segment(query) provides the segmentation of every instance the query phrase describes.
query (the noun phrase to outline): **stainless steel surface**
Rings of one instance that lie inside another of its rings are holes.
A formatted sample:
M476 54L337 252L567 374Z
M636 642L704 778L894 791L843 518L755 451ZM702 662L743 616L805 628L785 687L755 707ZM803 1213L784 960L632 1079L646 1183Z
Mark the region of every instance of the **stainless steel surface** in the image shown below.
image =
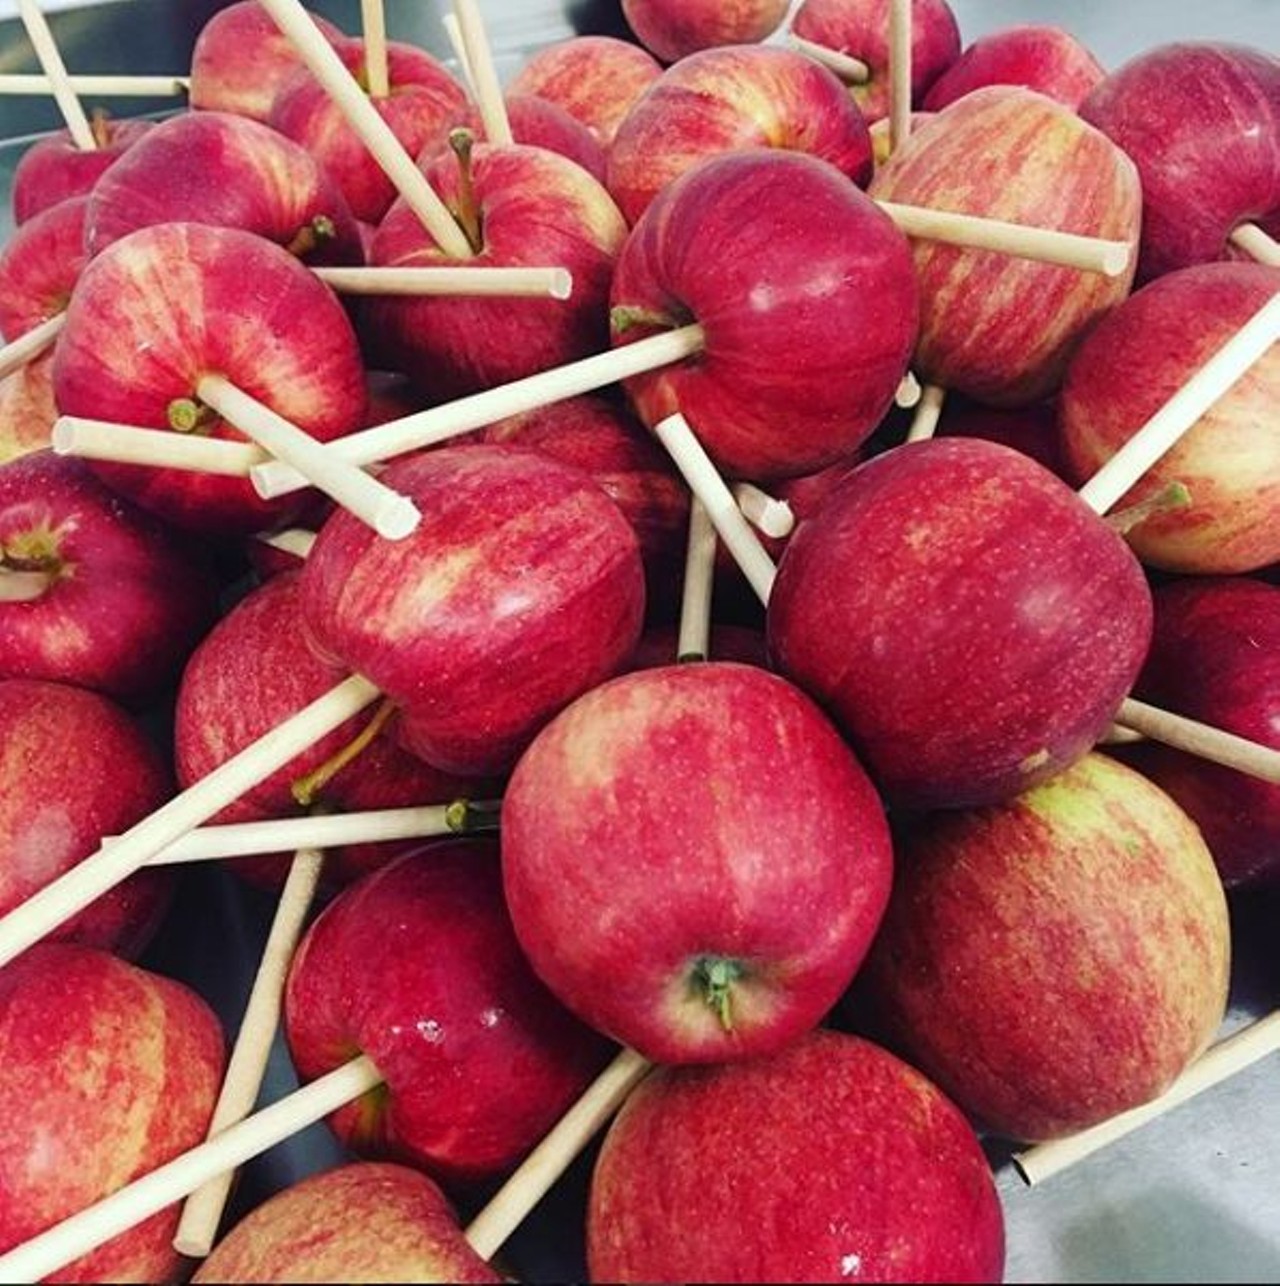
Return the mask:
M1008 1163L1003 1145L992 1143L1009 1235L1009 1282L1280 1281L1280 1059L1273 1057L1033 1191L1025 1188ZM1280 0L1167 5L1151 0L952 0L966 39L1017 21L1054 21L1071 29L1110 66L1153 44L1175 39L1232 39L1277 51L1280 46ZM176 913L147 961L193 982L234 1025L250 981L249 964L265 935L271 901L213 869L190 872ZM218 5L210 0L125 0L55 13L51 21L69 69L86 72L177 72L185 69L196 31ZM484 0L502 73L508 76L532 48L577 32L623 32L617 1L553 4L527 0ZM509 1263L525 1280L581 1279L581 1210L589 1157L580 1163L510 1244ZM1233 909L1238 933L1231 1027L1280 1004L1280 895L1237 897ZM236 1209L340 1155L320 1126L247 1168ZM387 0L389 35L421 43L445 58L440 1ZM0 138L16 139L59 123L49 101L2 99L0 103ZM19 23L0 20L0 71L36 70ZM8 181L23 143L0 147L0 236L9 234ZM358 26L358 0L318 0L313 6L352 31ZM288 1061L277 1047L266 1097L275 1097L292 1084ZM112 104L121 114L172 108L170 102Z

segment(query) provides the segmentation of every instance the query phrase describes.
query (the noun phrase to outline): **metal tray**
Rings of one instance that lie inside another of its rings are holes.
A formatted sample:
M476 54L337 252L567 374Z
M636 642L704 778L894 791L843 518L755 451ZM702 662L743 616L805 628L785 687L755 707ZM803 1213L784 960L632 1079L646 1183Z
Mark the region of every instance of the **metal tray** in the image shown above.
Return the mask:
M1033 1190L1021 1184L1001 1143L989 1145L1008 1222L1008 1282L1280 1281L1280 1088L1274 1056ZM1156 43L1179 39L1225 39L1280 50L1280 0L1225 0L1213 6L1143 0L951 0L966 39L1021 21L1057 22L1075 32L1109 67ZM272 900L214 868L188 872L174 912L143 963L193 984L235 1030L272 912ZM67 64L74 72L176 72L185 70L196 33L219 4L214 0L118 0L54 12L50 20ZM585 1155L509 1243L503 1259L523 1281L582 1280L582 1212L591 1159ZM626 33L617 0L483 0L501 72L509 75L532 49L579 32ZM1280 891L1234 898L1235 982L1227 1031L1280 1004ZM232 1203L233 1218L281 1186L343 1158L324 1126L317 1126L246 1167ZM49 100L0 98L0 167L0 237L12 231L8 195L13 166L32 135L61 124ZM387 0L388 34L449 56L440 23L445 4ZM37 70L11 0L0 2L0 71ZM296 1083L283 1046L277 1043L262 1101L272 1101ZM311 6L349 31L359 30L359 0L312 0ZM174 99L106 103L120 115L173 110Z

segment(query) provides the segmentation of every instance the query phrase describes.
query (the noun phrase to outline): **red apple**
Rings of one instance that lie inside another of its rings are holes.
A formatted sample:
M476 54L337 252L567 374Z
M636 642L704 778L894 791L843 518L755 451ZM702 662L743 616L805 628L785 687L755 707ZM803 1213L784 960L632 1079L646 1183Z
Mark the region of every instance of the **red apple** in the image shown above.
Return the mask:
M1245 255L1229 243L1230 234L1243 222L1258 221L1280 236L1280 61L1263 51L1224 43L1178 42L1158 46L1136 56L1105 79L1081 104L1081 114L1116 142L1137 164L1143 187L1143 224L1139 276L1143 281L1181 267Z
M952 807L998 802L1046 779L1083 755L1106 730L1137 675L1150 639L1152 602L1140 567L1123 541L1056 477L1020 453L987 441L955 438L905 445L861 465L790 538L769 605L768 637L776 667L832 711L890 803L917 807Z
M93 191L87 216L86 245L93 256L129 233L158 223L189 222L241 229L275 242L310 264L357 264L363 262L359 234L345 197L329 174L301 146L253 120L223 112L198 112L174 117L156 128Z
M761 42L780 25L789 7L788 0L622 0L623 14L639 41L660 60L671 63L709 47Z
M862 187L872 174L872 150L867 125L837 77L800 53L777 47L735 46L710 50L685 59L665 72L640 98L619 127L609 153L607 185L627 219L633 225L663 189L702 160L751 147L805 152L827 161ZM794 208L803 212L803 203L795 199Z
M866 84L850 86L850 91L869 123L888 118L890 107L890 0L802 0L790 27L796 36L851 56L865 63L872 74ZM929 88L960 57L961 37L954 13L946 0L912 0L911 74L913 103L921 104Z
M0 1252L12 1248L203 1141L222 1078L223 1036L214 1012L191 989L89 948L42 943L0 971L0 1096L21 1109L7 1112L0 1136ZM172 1246L181 1207L176 1203L57 1271L58 1282L162 1282L175 1278L182 1263Z
M327 1072L359 1051L369 1056L386 1079L386 1087L338 1111L329 1121L341 1140L359 1155L405 1160L456 1190L488 1182L514 1167L579 1097L610 1056L607 1042L579 1023L546 992L519 951L504 904L496 848L488 841L453 839L405 857L354 885L336 899L310 928L294 959L286 990L285 1017L289 1046L300 1076L308 1080Z
M1036 1141L1072 1134L1159 1096L1209 1043L1225 1015L1231 943L1226 902L1210 853L1195 826L1168 796L1133 771L1101 755L1090 755L1044 784L999 807L926 817L904 831L890 908L863 975L876 1012L910 1060L976 1119L1009 1138Z
M20 227L0 251L0 341L13 341L49 318L63 312L87 259L84 243L86 197L74 197L40 212Z
M99 118L93 125L100 144L92 150L81 150L67 130L42 138L23 153L13 173L12 192L15 223L22 224L41 211L72 197L89 193L105 172L115 164L131 146L156 127L154 122L143 120L107 121Z
M816 706L785 681L753 666L710 662L634 672L588 692L544 730L518 763L502 803L502 851L506 894L517 936L539 976L568 1007L599 1030L657 1062L707 1062L750 1057L776 1050L816 1025L844 991L866 952L887 900L892 858L881 804L854 756Z
M257 0L239 0L214 13L199 31L192 53L189 102L192 109L231 112L265 122L279 87L303 64L295 47ZM317 13L310 15L328 42L339 47L347 38L340 29Z
M77 684L133 704L156 697L170 684L217 613L217 585L203 556L182 537L110 491L82 463L40 451L0 467L0 570L44 573L46 589L36 598L20 602L0 602L0 678L37 678Z
M1096 58L1076 37L1062 27L1040 24L1026 24L1001 29L975 40L934 83L922 102L926 111L937 112L975 89L998 84L1020 85L1046 95L1075 110L1107 74Z
M626 235L626 225L605 189L580 166L542 148L476 146L470 170L474 194L475 252L466 265L565 267L574 277L569 300L421 297L372 299L366 315L374 346L433 400L449 400L593 354L605 346L607 338L606 302L615 259ZM379 266L416 267L458 263L438 247L402 200L392 206L374 238L371 261ZM459 160L450 154L426 163L428 179L455 214L467 206Z
M98 849L104 836L123 833L163 804L173 791L167 764L128 715L105 697L66 685L23 679L0 679L0 829L0 913L7 913ZM145 948L169 904L172 874L157 868L138 872L95 901L55 931L52 940L80 943L134 957Z
M245 231L186 223L165 223L143 229L115 243L90 262L76 290L54 355L55 394L60 412L152 428L169 427L178 409L195 403L198 433L240 440L239 433L198 403L195 390L202 374L217 371L319 440L327 441L360 425L365 401L363 366L356 338L340 302L311 272L283 249ZM247 479L97 462L94 468L110 486L178 526L227 535L269 529L298 511L298 504L261 501Z
M607 155L604 147L590 130L561 106L549 100L530 94L508 94L505 101L510 126L516 143L544 148L564 156L578 164L602 184L606 183Z
M1090 478L1280 289L1280 268L1251 264L1208 264L1170 273L1144 287L1102 321L1081 346L1070 367L1060 401L1061 446L1069 481L1078 486ZM1145 564L1181 573L1235 573L1260 569L1280 558L1280 446L1269 426L1280 391L1280 346L1272 346L1118 502L1121 509L1151 500L1175 481L1183 483L1190 493L1190 503L1147 518L1128 533L1130 544Z
M0 381L0 465L50 444L53 426L58 414L53 396L52 375L52 352L47 352Z
M1136 170L1119 148L1066 107L1030 90L1009 86L992 86L966 95L909 138L876 174L870 190L877 199L999 219L1036 227L1137 244L1142 196ZM1021 405L1043 399L1059 385L1071 353L1089 327L1128 294L1134 269L1116 276L922 240L914 244L922 304L921 334L912 369L923 379L994 405Z
M617 128L636 100L661 73L661 66L648 52L631 43L610 36L585 35L554 43L532 52L508 84L509 95L536 95L562 107L594 133L604 147L609 148Z
M1261 744L1280 748L1280 666L1280 588L1245 578L1213 578L1164 584L1155 591L1155 631L1150 652L1136 688L1141 698ZM1125 750L1124 757L1173 797L1202 830L1223 881L1229 887L1274 882L1280 871L1280 787L1164 746L1149 742Z
M958 1109L922 1075L881 1048L854 1036L819 1030L778 1055L721 1067L659 1069L634 1092L612 1124L594 1169L587 1220L590 1280L611 1282L698 1281L741 1282L1000 1282L1004 1263L1004 1229L1000 1201L978 1140Z
M323 527L302 573L303 612L310 635L324 653L369 679L400 705L402 742L430 763L451 773L488 774L508 769L542 725L570 701L621 668L637 642L644 608L643 573L636 536L620 510L587 475L533 451L507 446L465 446L418 454L391 465L383 479L419 503L423 523L410 537L391 545L342 511Z
M357 218L377 225L396 198L396 189L348 121L343 110L309 71L302 67L283 83L272 104L268 124L301 146L318 161L337 184ZM445 144L450 128L466 124L471 112L466 93L440 62L418 47L391 40L386 46L389 94L369 99L410 156ZM345 40L335 46L344 65L367 88L364 41Z
M917 335L917 290L908 242L881 211L833 167L811 156L761 149L706 160L662 193L638 223L620 257L612 290L614 337L622 342L695 321L706 330L705 351L687 361L632 379L627 387L642 418L651 428L673 412L682 411L722 471L757 479L814 472L852 453L868 437L892 403Z
M195 1283L271 1283L309 1281L445 1281L453 1283L499 1283L505 1280L484 1262L467 1243L449 1202L429 1178L404 1166L359 1161L310 1176L275 1194L245 1217L217 1245L192 1278Z

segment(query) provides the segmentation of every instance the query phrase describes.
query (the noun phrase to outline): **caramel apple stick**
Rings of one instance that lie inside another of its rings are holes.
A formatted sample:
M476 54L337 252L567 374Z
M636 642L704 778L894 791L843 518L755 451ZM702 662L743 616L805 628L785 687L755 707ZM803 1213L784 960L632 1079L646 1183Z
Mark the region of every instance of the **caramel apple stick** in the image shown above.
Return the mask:
M218 769L166 803L120 837L104 846L0 919L0 965L5 964L152 859L159 852L239 798L245 792L379 698L379 690L359 675L352 675L224 763Z
M911 129L912 99L912 31L913 27L912 0L890 0L889 23L890 111L890 153L897 150L908 137Z
M207 1181L248 1161L382 1084L382 1076L368 1057L359 1056L98 1202L0 1256L0 1282L36 1282L54 1274L65 1265L191 1193Z
M691 504L677 644L677 660L682 662L708 659L717 540L716 532L705 507L695 497Z
M653 1066L635 1051L624 1049L503 1185L467 1228L466 1239L482 1258L491 1258L596 1134L605 1126Z
M1168 400L1080 490L1080 497L1101 515L1111 509L1150 468L1177 443L1226 392L1280 339L1280 293L1270 299Z
M263 544L302 559L308 557L314 544L317 533L303 528L290 528L282 531L259 535L255 538Z
M442 16L442 23L448 40L459 66L459 73L473 102L478 99L477 87L463 39L460 25L456 13L448 12Z
M72 92L78 95L113 97L168 97L186 94L189 90L189 77L183 76L68 75L67 80ZM0 74L0 95L48 95L54 92L53 81L45 74Z
M792 32L787 37L796 51L802 53L825 67L847 83L858 85L869 83L872 72L866 63L845 53L803 38Z
M930 384L924 387L919 405L907 435L906 441L913 442L926 440L934 436L945 403L946 389Z
M1271 783L1280 783L1280 751L1225 731L1130 698L1122 703L1116 719L1120 727L1185 752Z
M1144 734L1135 729L1122 726L1118 724L1113 724L1099 741L1098 745L1102 747L1133 744L1147 740Z
M451 257L463 260L472 257L471 245L448 209L431 186L315 24L299 0L261 0L276 24L291 40L308 68L342 109L346 117L398 191L443 251Z
M923 395L923 389L914 373L908 371L901 381L895 394L895 405L902 409L911 409L918 405Z
M1275 1011L1215 1045L1185 1071L1164 1094L1150 1103L1131 1110L1071 1137L1042 1144L1014 1155L1012 1159L1017 1172L1030 1187L1057 1174L1206 1090L1242 1071L1280 1048L1280 1011Z
M0 603L10 603L31 602L40 598L49 587L50 578L47 573L40 571L26 571L0 566Z
M1269 266L1280 267L1280 243L1259 226L1252 223L1246 223L1235 229L1231 235L1230 241L1256 261Z
M278 1028L288 970L315 897L323 870L324 854L320 849L302 848L295 855L279 899L208 1130L210 1139L249 1116L260 1094L272 1046ZM187 1199L172 1245L179 1254L204 1259L212 1249L236 1171L227 1170L197 1188Z
M18 0L18 10L29 38L42 68L51 85L52 92L73 140L78 148L85 151L96 150L97 144L90 123L76 94L70 85L66 69L45 17L35 0Z
M795 525L795 515L788 503L771 496L753 484L745 482L736 482L731 488L734 497L746 519L763 534L774 539L783 539L790 535Z
M357 295L544 297L565 300L571 297L573 284L572 274L563 267L531 268L468 267L446 266L411 268L377 267L337 267L313 269L314 274L338 293Z
M470 76L474 83L474 94L482 119L487 140L495 146L511 146L514 141L491 49L477 0L454 0L453 6L465 55L465 64L470 70Z
M65 323L65 313L60 313L38 324L11 342L0 348L0 380L5 378L43 353L55 342Z
M387 540L400 540L411 534L420 524L420 514L415 504L363 470L326 451L320 442L219 375L204 375L196 382L196 398L278 458L289 462L313 484Z
M1122 275L1131 263L1134 247L1129 242L1097 238L1045 229L999 220L883 201L877 201L880 207L908 237L934 240L967 248L982 249L1103 274L1112 277Z
M53 424L51 443L54 454L238 477L247 477L252 467L267 458L266 453L256 445L188 434L63 415Z
M369 95L375 99L387 97L390 92L385 17L382 0L361 0L361 17L365 56L365 69Z

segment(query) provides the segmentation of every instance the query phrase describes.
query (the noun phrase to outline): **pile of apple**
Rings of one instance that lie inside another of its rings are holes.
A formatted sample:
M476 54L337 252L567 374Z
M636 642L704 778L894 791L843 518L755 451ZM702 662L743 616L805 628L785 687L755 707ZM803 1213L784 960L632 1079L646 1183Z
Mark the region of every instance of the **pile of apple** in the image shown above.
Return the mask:
M1280 789L1152 742L1098 751L1130 695L1280 748L1280 515L1280 346L1273 345L1103 517L1076 493L1280 288L1280 60L1226 43L1161 45L1109 74L1064 30L1018 27L963 47L945 0L913 4L913 129L887 152L889 0L803 0L785 40L769 40L789 7L774 0L622 0L639 44L582 36L536 53L508 87L513 144L485 141L485 120L444 63L392 41L377 109L448 207L468 256L436 244L263 6L239 0L207 23L192 59L190 109L160 123L97 121L94 150L54 137L32 146L14 176L15 235L0 252L0 336L6 344L64 314L54 346L0 381L0 936L10 913L338 687L357 694L312 744L215 809L221 825L501 799L500 834L332 847L324 858L324 899L289 968L283 1023L300 1080L315 1081L363 1054L378 1084L328 1118L354 1160L277 1195L226 1235L195 1280L502 1280L460 1228L620 1054L650 1071L607 1129L584 1218L595 1280L999 1280L1003 1218L979 1131L1031 1143L1069 1136L1161 1095L1218 1034L1231 977L1227 890L1273 881L1280 870ZM166 914L176 866L134 872L0 968L0 1101L27 1105L0 1123L0 1281L9 1251L202 1142L222 1082L225 1034L203 999L135 964ZM203 376L222 375L322 443L336 443L562 367L592 391L490 424L389 460L378 476L417 506L420 524L392 541L306 486L254 487L247 474L67 457L51 448L59 416L182 434L222 450L245 439L195 392ZM720 473L788 500L799 521L791 537L717 561L711 639L675 663L693 501L661 444L681 416ZM892 203L967 213L1131 246L1118 275L905 236ZM448 265L567 268L570 298L338 296L316 269ZM173 1204L54 1271L59 1280L165 1281L182 1272ZM583 376L595 355L667 336L685 352L616 385ZM947 395L936 440L909 441L894 398L910 372ZM316 19L347 69L372 93L365 44ZM862 61L868 74L851 87L805 52L809 44ZM245 878L278 886L291 863L287 853L237 865Z

